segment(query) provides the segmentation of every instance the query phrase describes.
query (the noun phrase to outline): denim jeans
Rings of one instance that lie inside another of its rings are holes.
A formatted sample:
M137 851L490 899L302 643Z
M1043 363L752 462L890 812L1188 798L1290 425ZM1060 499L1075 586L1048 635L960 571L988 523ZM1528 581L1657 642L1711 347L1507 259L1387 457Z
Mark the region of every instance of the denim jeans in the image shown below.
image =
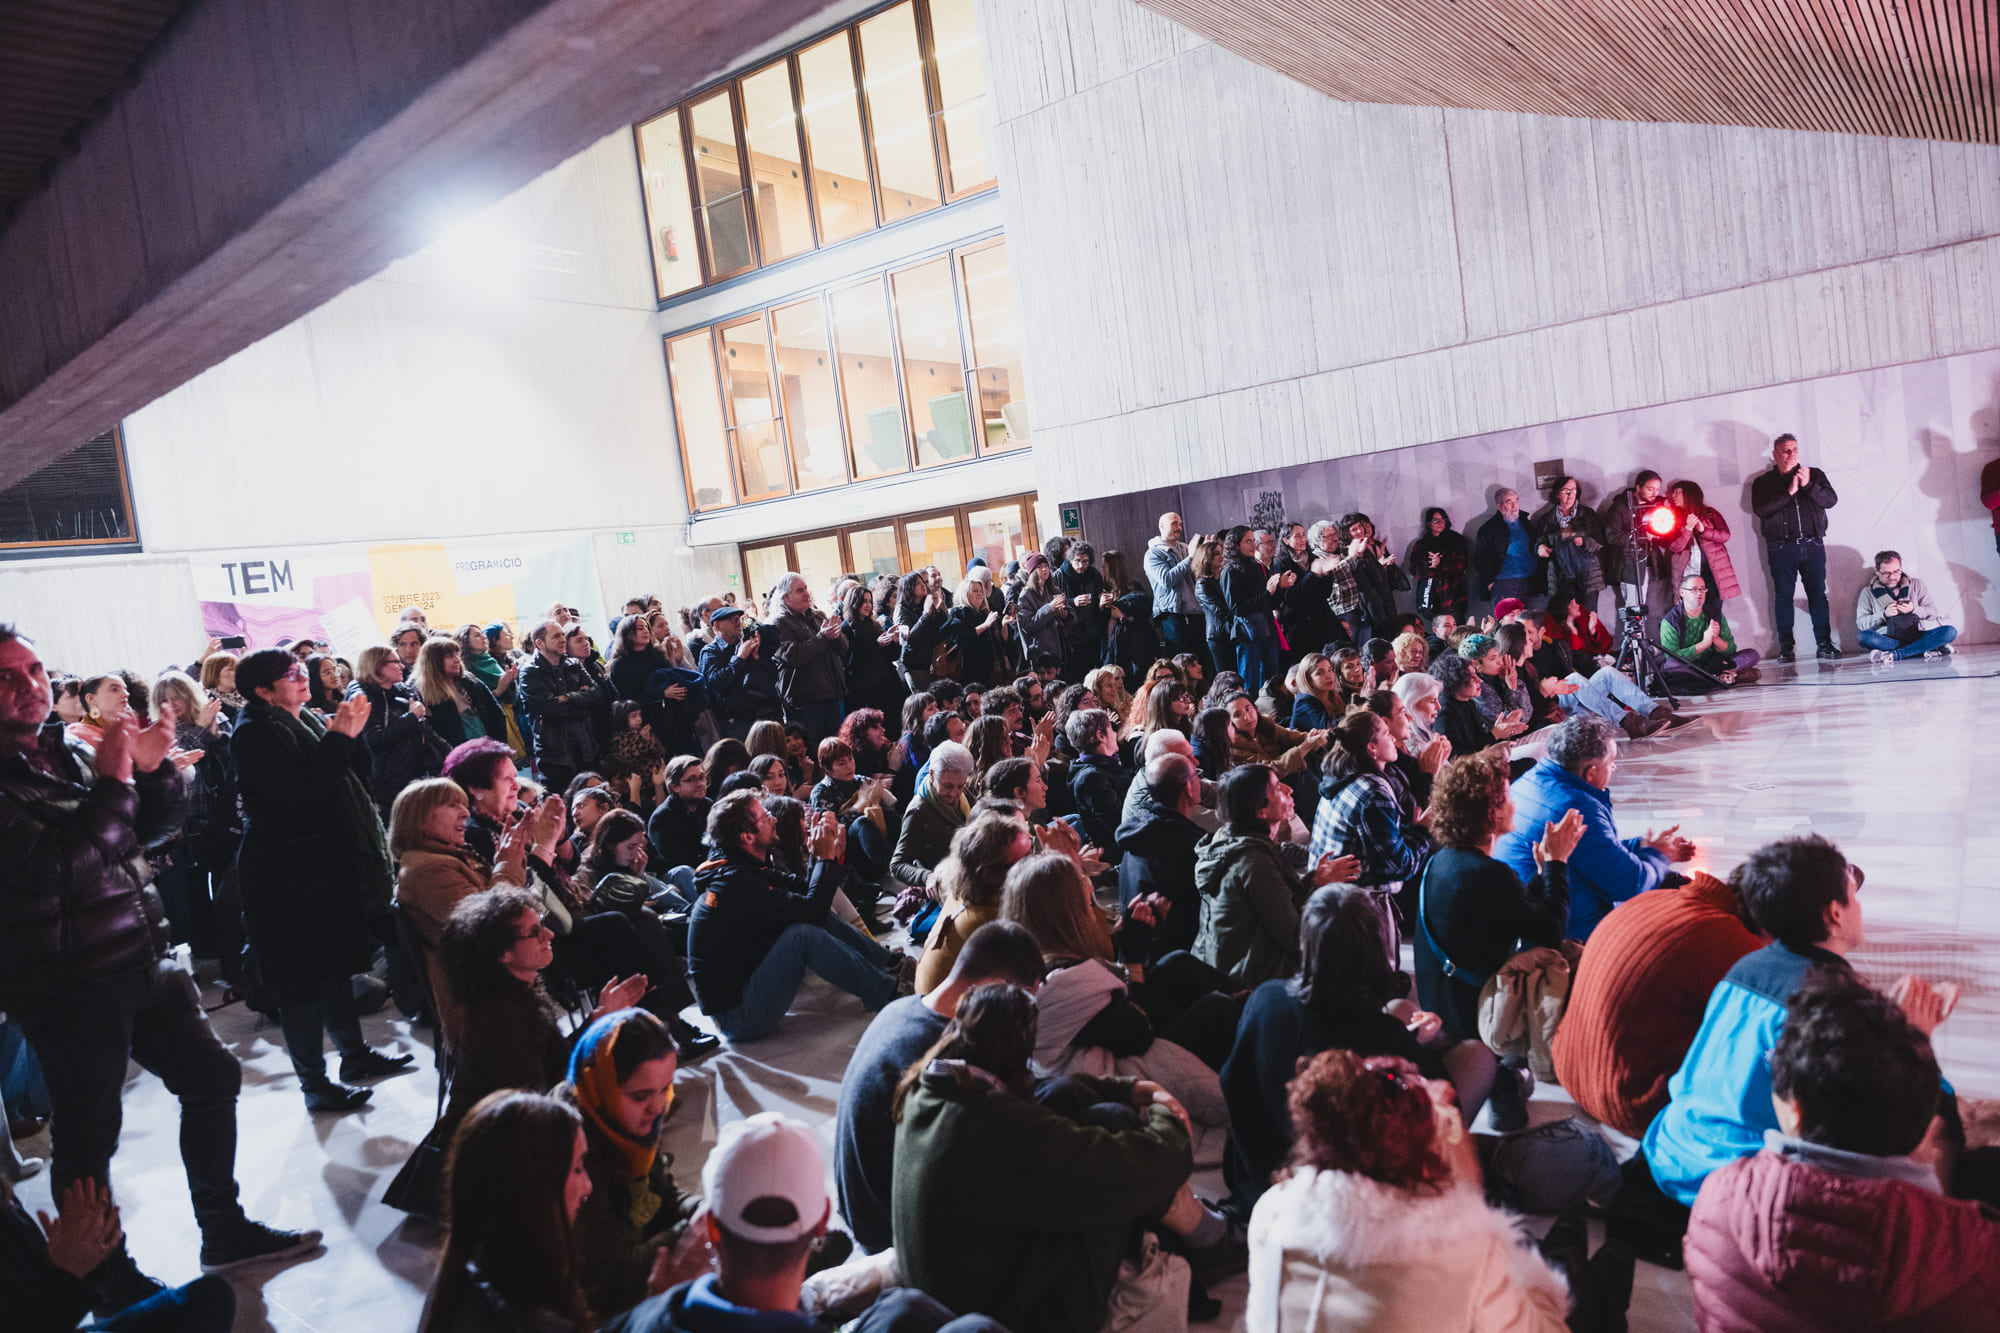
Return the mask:
M169 961L146 971L9 1003L10 1017L20 1024L42 1067L53 1107L51 1185L58 1199L76 1179L91 1178L109 1187L108 1168L122 1131L122 1097L128 1058L158 1076L181 1103L179 1144L197 1222L206 1233L228 1228L242 1221L234 1170L237 1134L236 1103L242 1076L237 1060L216 1038L201 1008L190 976Z
M343 1057L359 1055L368 1050L354 1006L350 979L342 978L326 985L318 1001L283 1007L280 1011L280 1023L293 1069L302 1082L316 1082L326 1078L322 1031L332 1036L336 1047Z
M1956 627L1945 625L1923 633L1909 644L1902 644L1892 637L1877 631L1860 631L1856 636L1861 645L1872 650L1892 652L1896 660L1905 660L1922 656L1926 652L1938 650L1952 643L1956 637Z
M1236 660L1238 673L1243 679L1245 692L1254 698L1266 682L1280 674L1278 639L1273 636L1239 641L1236 645Z
M1578 693L1558 696L1557 702L1566 714L1585 710L1616 723L1623 717L1626 707L1649 717L1660 705L1625 674L1613 667L1603 667L1587 678L1579 672L1573 672L1564 680L1579 686Z
M107 1319L87 1326L91 1330L103 1330L107 1333L230 1333L236 1308L235 1292L224 1278L208 1274L180 1287L168 1289L128 1307Z
M1154 617L1163 656L1170 657L1183 653L1191 654L1203 663L1207 678L1212 679L1215 669L1210 659L1208 643L1205 637L1205 617L1201 614L1162 613Z
M788 700L784 706L785 720L802 726L815 743L837 733L844 716L842 701L837 700L793 703Z
M971 1314L954 1318L949 1310L933 1298L914 1288L900 1287L886 1290L867 1311L848 1327L852 1333L1007 1333L1000 1325L983 1315Z
M1775 600L1774 624L1781 647L1791 647L1794 642L1795 607L1793 597L1795 584L1803 582L1816 644L1829 647L1833 643L1826 583L1826 552L1822 541L1774 541L1769 544L1769 562Z
M750 1040L773 1032L783 1019L808 970L859 999L872 1013L896 998L897 978L882 970L890 951L830 917L824 927L795 923L780 934L746 984L739 1005L712 1019L731 1042Z

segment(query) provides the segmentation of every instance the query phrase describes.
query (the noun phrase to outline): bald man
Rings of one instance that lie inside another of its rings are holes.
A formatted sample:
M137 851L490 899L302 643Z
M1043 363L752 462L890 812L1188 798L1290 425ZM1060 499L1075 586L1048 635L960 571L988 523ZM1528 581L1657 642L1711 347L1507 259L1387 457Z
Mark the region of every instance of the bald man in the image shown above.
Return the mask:
M1203 663L1207 678L1212 679L1215 668L1207 649L1205 621L1197 598L1191 559L1181 516L1170 511L1159 518L1159 535L1149 542L1143 563L1153 594L1154 616L1164 656L1191 653Z

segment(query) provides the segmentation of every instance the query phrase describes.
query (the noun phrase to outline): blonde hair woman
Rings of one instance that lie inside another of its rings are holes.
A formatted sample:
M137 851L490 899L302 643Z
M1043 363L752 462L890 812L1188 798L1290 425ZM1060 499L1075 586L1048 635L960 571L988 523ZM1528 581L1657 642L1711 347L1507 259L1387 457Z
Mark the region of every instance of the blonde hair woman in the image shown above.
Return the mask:
M463 649L457 640L437 634L425 641L420 650L411 687L428 711L432 727L451 747L482 736L508 741L504 712L484 683L465 670Z
M1296 670L1295 695L1289 725L1296 730L1328 729L1341 718L1346 709L1340 678L1332 659L1319 652L1305 654Z

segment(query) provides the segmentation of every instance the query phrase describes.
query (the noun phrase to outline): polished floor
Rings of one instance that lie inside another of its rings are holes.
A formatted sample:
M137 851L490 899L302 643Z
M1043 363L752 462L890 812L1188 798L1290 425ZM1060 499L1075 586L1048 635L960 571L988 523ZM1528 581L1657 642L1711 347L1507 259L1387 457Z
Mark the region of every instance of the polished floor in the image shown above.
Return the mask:
M1690 705L1698 724L1627 748L1613 786L1624 833L1677 825L1700 846L1698 865L1723 873L1746 851L1773 838L1812 831L1832 838L1866 870L1867 947L1854 961L1881 985L1906 972L1961 984L1959 1010L1937 1031L1937 1051L1948 1075L1965 1095L2000 1097L2000 761L2000 733L1983 730L1981 715L2000 715L2000 649L1970 649L1947 661L1875 668L1864 658L1772 670L1761 684ZM323 1257L237 1278L240 1332L365 1329L393 1333L415 1328L439 1237L379 1202L382 1191L432 1120L435 1086L426 1055L417 1072L380 1082L371 1108L342 1118L306 1115L276 1031L235 1005L214 1012L215 1027L245 1065L238 1169L252 1215L286 1227L322 1227L329 1240ZM771 1108L815 1123L829 1143L839 1077L864 1018L855 1002L813 983L778 1036L720 1054L680 1074L669 1138L684 1185L696 1188L699 1164L720 1123ZM175 1283L195 1276L198 1244L176 1149L176 1108L157 1080L134 1069L127 1088L125 1131L113 1174L133 1252L146 1270ZM1694 1328L1684 1277L1642 1265L1631 1310L1634 1333ZM375 1041L420 1046L405 1024L377 1016L365 1023ZM1223 1290L1228 1310L1215 1329L1241 1325L1243 1278ZM1538 1092L1537 1118L1569 1111L1559 1089ZM50 1207L44 1178L20 1188L30 1209ZM1219 1172L1196 1182L1219 1191ZM19 1146L46 1152L45 1138Z

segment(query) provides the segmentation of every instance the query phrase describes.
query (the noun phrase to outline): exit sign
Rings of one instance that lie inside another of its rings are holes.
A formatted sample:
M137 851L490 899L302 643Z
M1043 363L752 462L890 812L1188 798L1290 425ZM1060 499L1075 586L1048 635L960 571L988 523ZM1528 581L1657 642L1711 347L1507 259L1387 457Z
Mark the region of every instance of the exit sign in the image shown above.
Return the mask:
M616 532L616 544L623 545L631 545L636 543L636 533L629 531Z

